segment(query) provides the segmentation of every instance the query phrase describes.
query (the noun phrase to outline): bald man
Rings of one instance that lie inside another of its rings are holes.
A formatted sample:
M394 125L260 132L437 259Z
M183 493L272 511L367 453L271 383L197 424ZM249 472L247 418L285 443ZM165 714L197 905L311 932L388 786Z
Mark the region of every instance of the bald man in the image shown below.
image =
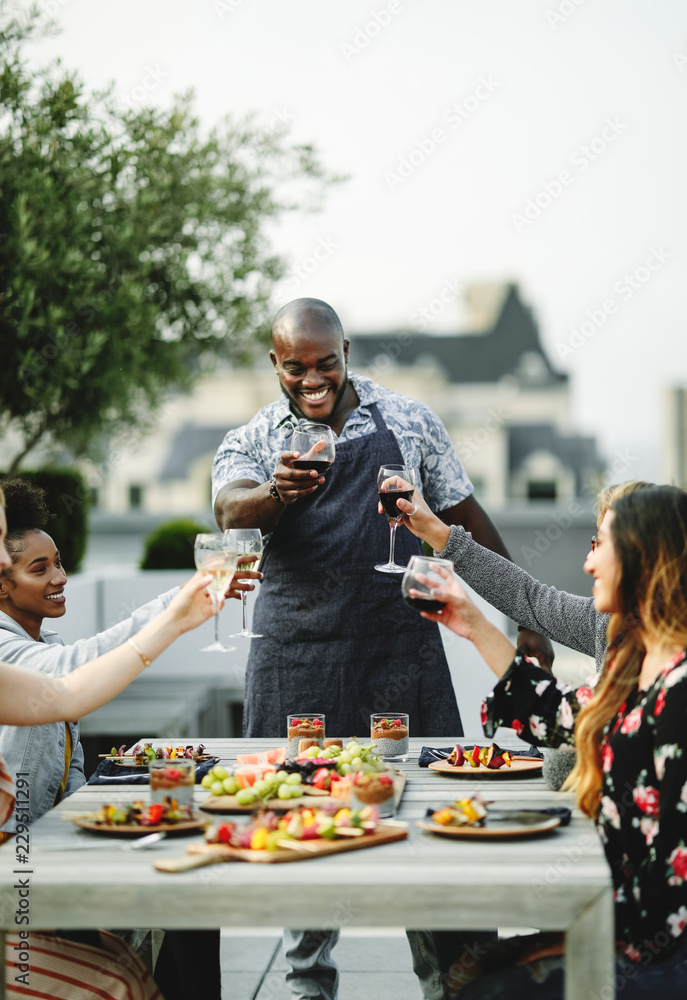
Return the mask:
M455 738L464 732L438 628L407 607L402 600L399 576L374 571L374 565L388 552L388 526L377 512L377 473L383 464L411 466L428 505L448 524L461 524L485 547L508 556L498 532L472 495L473 488L441 421L429 407L346 370L349 345L336 312L322 300L302 297L286 304L273 320L271 357L283 393L280 399L262 408L247 425L226 434L213 465L213 498L219 527L258 527L268 536L261 568L265 578L254 610L253 629L263 637L252 641L246 676L244 732L248 737L285 738L287 714L323 712L328 736L368 738L371 712L409 713L412 735ZM328 960L332 939L314 933L309 945L300 935L286 951L294 967L287 979L296 996L336 997L336 967ZM336 459L325 477L313 469L297 469L288 442L299 419L329 425L336 436ZM554 654L548 641L522 632L520 645L549 666ZM405 531L396 540L396 560L405 565L412 554L422 553L420 541ZM311 962L302 961L309 946Z

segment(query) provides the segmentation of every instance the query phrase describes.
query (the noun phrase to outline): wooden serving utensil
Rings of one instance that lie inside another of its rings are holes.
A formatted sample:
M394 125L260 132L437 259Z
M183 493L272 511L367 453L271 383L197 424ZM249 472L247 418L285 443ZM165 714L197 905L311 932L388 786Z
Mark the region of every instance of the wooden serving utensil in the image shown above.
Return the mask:
M160 859L154 862L153 867L158 870L170 873L178 873L222 862L229 862L238 860L240 859L224 854L210 852L205 854L189 855L179 858Z

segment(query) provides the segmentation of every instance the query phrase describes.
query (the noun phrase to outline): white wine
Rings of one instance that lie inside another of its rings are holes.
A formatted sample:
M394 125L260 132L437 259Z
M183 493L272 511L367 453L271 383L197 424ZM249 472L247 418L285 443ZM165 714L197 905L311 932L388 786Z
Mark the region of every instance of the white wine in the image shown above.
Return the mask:
M212 574L212 579L207 587L208 592L220 594L224 594L229 586L234 575L236 569L223 567L215 569L203 567L203 570Z
M246 554L241 557L240 570L252 570L258 566L262 553L251 554Z

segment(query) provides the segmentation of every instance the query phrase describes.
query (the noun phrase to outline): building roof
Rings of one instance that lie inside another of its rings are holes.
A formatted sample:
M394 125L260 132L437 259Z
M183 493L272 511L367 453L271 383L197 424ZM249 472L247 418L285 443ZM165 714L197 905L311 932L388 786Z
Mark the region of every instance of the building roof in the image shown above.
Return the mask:
M440 366L451 383L493 383L508 375L515 375L530 385L549 385L567 382L568 376L554 370L541 346L538 327L530 309L521 299L517 285L511 284L472 285L465 291L471 329L463 333L432 335L400 330L379 334L351 334L350 363L352 368L374 368L381 358L403 365L414 365L427 356Z
M596 439L576 434L561 434L552 424L533 424L521 425L508 425L508 452L509 474L514 474L530 454L539 451L546 451L556 456L575 476L575 491L578 496L582 494L583 488L593 474L603 471L605 464L598 454Z
M186 423L178 432L171 444L159 476L160 481L167 481L185 479L192 464L204 455L214 455L230 427L225 424L221 426L198 426Z

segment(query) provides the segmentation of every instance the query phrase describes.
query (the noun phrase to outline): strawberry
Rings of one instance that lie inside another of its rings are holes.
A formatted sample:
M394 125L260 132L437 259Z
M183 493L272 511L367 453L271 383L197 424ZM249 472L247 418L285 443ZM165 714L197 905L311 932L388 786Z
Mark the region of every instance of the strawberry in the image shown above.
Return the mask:
M393 725L398 728L402 727L401 726L401 720L399 719L397 719L393 721Z
M301 725L302 724L302 720L298 719L293 719L291 723L292 727L297 727Z
M314 726L322 726L323 724L321 720L317 718L312 720L313 727Z

